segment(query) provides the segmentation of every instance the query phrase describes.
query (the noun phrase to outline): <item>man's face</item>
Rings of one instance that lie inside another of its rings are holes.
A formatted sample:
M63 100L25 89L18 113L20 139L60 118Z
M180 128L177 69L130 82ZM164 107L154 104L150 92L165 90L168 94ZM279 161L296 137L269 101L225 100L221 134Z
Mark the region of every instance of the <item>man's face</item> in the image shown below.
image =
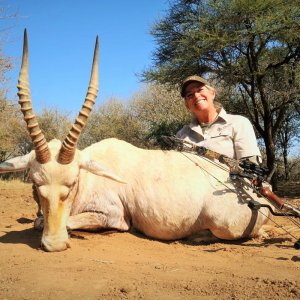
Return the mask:
M202 84L198 82L190 82L192 83L188 84L185 90L185 98L184 96L186 106L191 112L204 111L208 110L214 107L213 102L213 101L215 97L215 90Z

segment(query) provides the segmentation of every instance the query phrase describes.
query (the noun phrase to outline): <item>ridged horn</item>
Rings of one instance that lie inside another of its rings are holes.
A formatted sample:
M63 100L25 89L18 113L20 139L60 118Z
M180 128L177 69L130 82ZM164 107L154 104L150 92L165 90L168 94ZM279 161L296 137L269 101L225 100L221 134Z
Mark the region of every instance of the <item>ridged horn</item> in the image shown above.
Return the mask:
M23 52L21 68L19 75L18 84L18 89L19 103L21 107L21 110L24 116L24 119L27 125L27 128L31 138L34 145L36 156L37 161L42 164L47 163L50 159L50 153L47 142L40 128L36 117L33 111L31 99L30 94L29 80L28 71L29 66L28 61L28 48L27 29L24 30L24 35Z
M67 136L63 142L57 159L58 163L63 164L68 164L73 161L77 143L81 132L85 125L95 102L97 97L98 91L98 37L97 35L94 53L93 64L92 68L90 81L86 97L84 102L82 108L79 113Z

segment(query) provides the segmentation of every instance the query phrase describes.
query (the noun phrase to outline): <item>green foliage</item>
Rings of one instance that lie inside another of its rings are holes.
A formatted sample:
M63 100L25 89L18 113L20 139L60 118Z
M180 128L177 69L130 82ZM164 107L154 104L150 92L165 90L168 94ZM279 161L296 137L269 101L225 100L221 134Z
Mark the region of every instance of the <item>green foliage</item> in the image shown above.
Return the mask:
M80 139L79 148L83 148L91 144L106 138L113 137L125 140L137 146L144 147L153 147L159 144L158 138L161 134L170 135L175 134L182 125L186 123L189 116L179 95L178 87L174 87L159 85L150 85L136 94L131 100L126 103L119 101L116 99L111 99L94 110Z
M154 54L154 65L143 73L144 81L155 82L136 94L128 104L113 98L94 110L79 141L79 148L83 149L93 143L109 137L119 138L141 147L161 146L159 138L162 135L172 135L191 119L184 106L178 88L178 83L188 75L198 74L208 78L213 85L217 85L217 99L231 112L246 115L253 123L258 134L265 144L265 150L270 170L275 160L276 151L284 158L290 147L299 135L300 87L300 0L174 0L166 17L154 25L151 32L157 43L157 48ZM28 153L33 147L18 105L6 100L4 85L6 81L6 72L12 68L12 61L2 53L0 44L0 81L2 85L0 95L0 161L21 154ZM68 115L53 109L44 109L38 117L40 126L48 141L54 138L64 139L72 123ZM299 168L299 160L295 159L288 162L284 159L278 172L299 179L295 168ZM2 19L9 15L0 13Z
M177 83L190 74L204 74L208 72L220 79L229 79L233 82L238 83L242 80L249 80L254 72L265 72L267 68L282 63L282 58L296 55L295 51L299 46L299 13L300 9L299 1L291 0L287 1L279 0L241 0L237 1L231 0L216 1L212 0L195 0L191 1L177 0L172 6L166 18L155 24L151 32L157 42L158 46L154 56L154 67L144 73L145 80ZM248 58L255 59L258 55L262 58L254 65ZM280 56L276 55L281 52Z
M129 101L125 103L117 99L112 99L101 105L95 107L80 137L78 148L82 149L90 145L103 139L113 137L127 141L139 147L156 147L159 143L159 137L162 135L171 135L176 133L181 126L189 121L189 114L185 108L177 87L173 87L161 85L149 85L139 92ZM5 100L0 100L0 116L2 121L0 125L0 150L2 155L1 160L5 160L9 157L27 153L32 149L32 145L19 105L13 104ZM56 109L44 109L37 117L40 127L47 141L56 138L63 141L71 127L72 122L66 113L60 112Z
M277 162L278 176L279 180L282 182L289 182L287 181L294 182L300 182L300 158L299 156L297 157L291 157L289 161L286 163L279 157Z
M166 17L154 25L151 33L158 44L154 56L154 65L142 74L145 81L176 84L180 82L187 76L195 74L201 75L218 86L219 99L230 112L243 114L249 118L265 145L268 166L271 170L275 160L277 140L283 124L292 106L297 108L299 113L300 77L300 0L174 0Z
M147 86L144 90L137 94L128 105L130 106L130 110L140 122L144 132L145 139L150 141L152 145L160 145L160 141L159 137L162 135L173 135L185 124L190 121L190 115L185 107L177 86L153 84Z

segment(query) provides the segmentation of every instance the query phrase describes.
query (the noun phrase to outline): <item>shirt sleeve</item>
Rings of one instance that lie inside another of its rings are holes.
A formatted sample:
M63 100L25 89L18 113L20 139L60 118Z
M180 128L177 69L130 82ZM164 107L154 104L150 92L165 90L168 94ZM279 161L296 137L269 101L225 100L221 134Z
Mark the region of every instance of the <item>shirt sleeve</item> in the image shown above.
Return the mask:
M176 134L175 136L178 138L183 139L188 135L188 127L187 125L183 125L185 126L179 130Z
M249 120L247 118L240 116L236 116L238 117L234 123L234 146L237 158L238 159L244 158L246 157L257 156L261 157L261 155L260 151L258 147L257 141L253 127Z

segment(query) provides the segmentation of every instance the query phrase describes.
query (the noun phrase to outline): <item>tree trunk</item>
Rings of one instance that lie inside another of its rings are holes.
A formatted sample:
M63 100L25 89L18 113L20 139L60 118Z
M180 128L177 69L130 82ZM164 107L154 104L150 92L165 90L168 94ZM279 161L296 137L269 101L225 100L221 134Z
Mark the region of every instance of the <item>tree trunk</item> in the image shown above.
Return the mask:
M289 175L290 171L289 173L288 158L287 150L284 146L283 153L284 168L285 174L285 181L288 181L289 179Z
M269 136L266 136L264 140L266 148L267 164L267 166L269 170L269 172L271 172L276 162L275 149L275 145L272 138L268 135ZM271 183L273 191L276 191L278 188L278 180L277 171L276 169L271 179Z

